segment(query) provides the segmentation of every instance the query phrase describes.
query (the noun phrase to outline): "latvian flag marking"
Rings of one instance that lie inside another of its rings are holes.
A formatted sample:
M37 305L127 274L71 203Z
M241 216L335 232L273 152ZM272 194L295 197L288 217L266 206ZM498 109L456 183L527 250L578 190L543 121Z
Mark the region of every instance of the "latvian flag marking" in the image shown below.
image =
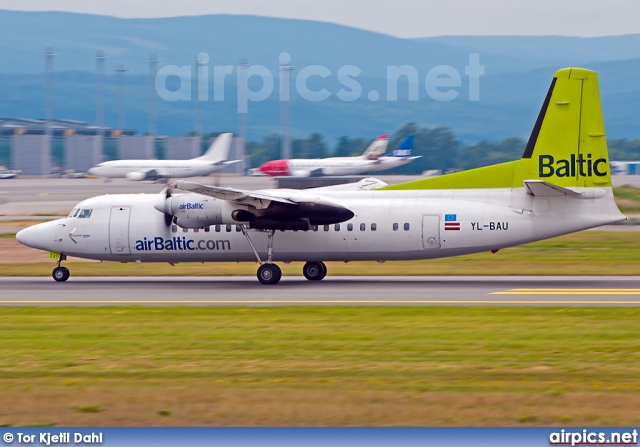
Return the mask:
M449 230L458 231L460 230L460 224L457 220L457 215L455 214L445 214L445 219L444 227L445 231Z

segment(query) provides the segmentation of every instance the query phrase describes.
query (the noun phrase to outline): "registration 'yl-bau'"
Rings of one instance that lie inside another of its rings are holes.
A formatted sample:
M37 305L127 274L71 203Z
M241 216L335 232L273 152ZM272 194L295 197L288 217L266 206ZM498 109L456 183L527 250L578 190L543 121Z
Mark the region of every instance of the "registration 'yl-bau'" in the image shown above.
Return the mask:
M18 241L28 246L48 251L58 265L53 271L55 281L67 281L70 271L59 264L69 256L117 262L195 262L256 261L260 264L257 275L262 284L275 284L281 279L281 270L274 262L304 261L303 273L308 280L322 280L328 272L323 261L371 260L375 261L429 259L496 250L625 220L614 201L597 77L595 72L578 68L564 68L555 74L521 160L390 186L376 179L365 179L358 183L305 190L270 190L248 191L178 181L159 194L104 195L82 201L67 217L27 228L17 234Z

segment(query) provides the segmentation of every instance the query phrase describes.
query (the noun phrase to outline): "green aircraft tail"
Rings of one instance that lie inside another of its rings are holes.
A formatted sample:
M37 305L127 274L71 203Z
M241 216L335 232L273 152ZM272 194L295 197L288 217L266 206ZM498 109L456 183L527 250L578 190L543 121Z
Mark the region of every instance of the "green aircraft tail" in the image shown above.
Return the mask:
M611 187L610 168L600 98L597 73L583 68L565 68L556 72L521 159L514 161L382 188L386 190L493 188L522 188L525 180L541 180L562 187Z

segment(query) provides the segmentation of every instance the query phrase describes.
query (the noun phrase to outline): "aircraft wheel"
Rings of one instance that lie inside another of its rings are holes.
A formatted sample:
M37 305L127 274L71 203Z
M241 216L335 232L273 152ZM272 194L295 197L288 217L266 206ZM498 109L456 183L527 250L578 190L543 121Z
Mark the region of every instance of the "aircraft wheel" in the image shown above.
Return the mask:
M52 275L53 279L58 282L62 282L67 281L70 276L70 271L65 267L57 267L53 269Z
M276 284L280 281L282 274L281 269L275 264L262 264L258 269L257 274L258 280L263 284Z
M321 280L326 276L327 272L327 268L325 264L320 261L314 262L306 262L303 268L303 273L306 279L313 281L317 281Z

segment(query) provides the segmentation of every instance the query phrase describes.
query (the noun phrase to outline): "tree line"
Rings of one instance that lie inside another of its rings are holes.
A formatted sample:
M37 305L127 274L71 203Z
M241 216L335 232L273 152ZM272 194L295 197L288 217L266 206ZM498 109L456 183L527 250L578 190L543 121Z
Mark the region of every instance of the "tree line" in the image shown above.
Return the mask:
M516 137L510 137L498 142L482 141L469 145L462 144L451 129L443 127L429 128L419 126L415 123L407 123L390 137L388 153L406 136L413 135L414 141L412 155L422 156L408 165L384 172L391 174L419 174L427 170L440 170L444 172L452 170L465 170L518 159L524 151L527 141ZM292 143L292 158L322 158L336 156L340 157L361 155L375 138L341 136L332 149L321 133L312 133L306 138L293 138ZM247 142L245 148L250 161L250 167L254 168L268 161L280 158L281 138L280 134L271 134L259 142ZM623 139L609 139L608 146L610 159L616 161L640 161L640 139L629 140Z

